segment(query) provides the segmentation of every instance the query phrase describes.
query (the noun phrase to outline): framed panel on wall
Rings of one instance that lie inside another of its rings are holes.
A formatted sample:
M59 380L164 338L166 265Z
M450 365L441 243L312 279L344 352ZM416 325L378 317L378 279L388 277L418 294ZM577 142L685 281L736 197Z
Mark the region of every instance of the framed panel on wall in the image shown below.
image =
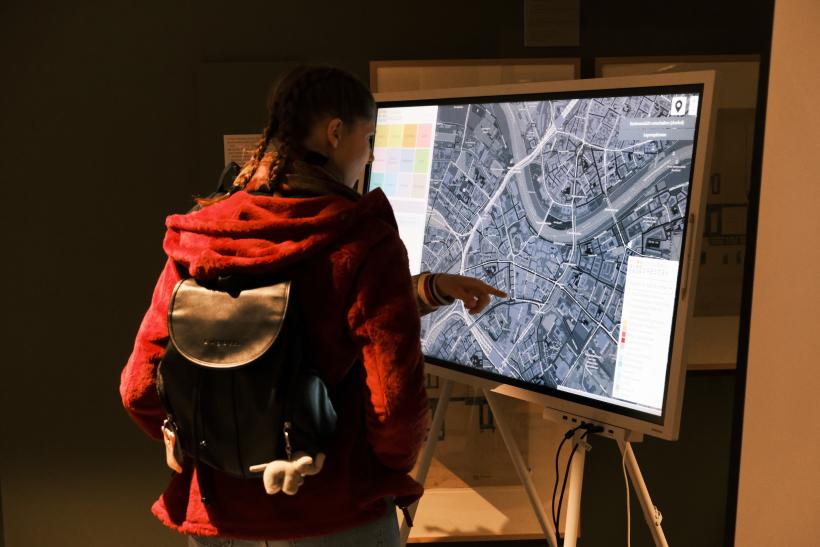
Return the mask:
M531 59L491 59L370 61L370 78L371 90L375 93L478 86L485 85L568 80L577 79L580 74L580 58L535 58Z
M717 74L715 89L715 133L711 143L712 149L707 194L707 205L694 314L687 337L686 349L690 369L730 369L735 367L746 240L746 220L750 182L759 69L759 58L755 55L737 56L630 57L616 58L600 58L596 60L596 76L607 77L705 70L714 70Z
M425 484L426 492L415 518L409 541L414 543L465 540L516 539L543 539L543 535L524 490L516 473L489 406L481 391L472 386L456 384L453 389L444 424ZM375 92L409 91L530 82L572 80L580 75L580 60L571 58L543 59L521 59L389 61L372 61L370 65L371 89ZM549 511L554 462L543 455L554 453L564 433L542 417L542 408L523 401L505 397L500 401L516 442L528 467L545 510ZM432 411L437 403L440 392L439 378L428 375L428 392ZM562 457L561 470L565 462L565 453Z

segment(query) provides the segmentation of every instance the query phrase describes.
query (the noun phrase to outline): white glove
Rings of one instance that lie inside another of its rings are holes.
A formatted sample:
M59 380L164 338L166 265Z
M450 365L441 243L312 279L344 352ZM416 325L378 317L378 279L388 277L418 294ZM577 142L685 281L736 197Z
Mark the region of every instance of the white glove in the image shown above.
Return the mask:
M325 459L325 453L317 453L315 459L303 452L296 452L292 461L282 460L275 460L269 463L250 466L249 470L254 473L262 472L265 491L272 496L282 490L286 495L293 495L297 493L299 488L304 482L304 476L319 474L323 466Z

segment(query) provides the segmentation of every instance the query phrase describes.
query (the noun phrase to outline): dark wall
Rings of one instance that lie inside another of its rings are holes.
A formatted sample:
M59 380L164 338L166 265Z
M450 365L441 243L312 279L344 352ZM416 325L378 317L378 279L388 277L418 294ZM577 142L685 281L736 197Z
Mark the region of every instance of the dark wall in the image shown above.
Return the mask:
M393 59L525 57L572 55L593 56L741 53L756 53L770 26L770 2L744 2L737 0L714 2L702 0L666 5L648 0L613 2L602 0L581 0L581 45L577 48L526 48L523 44L523 2L490 0L437 2L428 0L390 4L375 0L348 3L322 2L288 4L240 1L228 12L217 3L211 2L197 10L196 21L201 58L208 61L268 61L276 59L321 60L343 64L365 76L369 59Z
M0 398L3 506L6 544L11 547L46 545L149 545L148 536L167 537L146 511L165 481L165 473L151 463L161 453L127 421L117 395L118 378L163 260L161 245L164 214L185 206L194 188L195 67L198 56L191 7L179 2L0 3L0 49L3 71L0 104L3 204L3 249L4 351Z
M164 215L188 208L191 194L208 191L218 173L200 173L199 166L215 159L199 157L200 108L222 108L216 115L229 117L233 104L204 104L202 64L220 62L328 62L347 67L366 79L370 59L581 56L587 77L596 56L691 54L764 54L771 2L720 2L701 0L661 5L654 2L582 2L581 48L523 48L523 5L520 1L446 2L265 2L257 0L233 2L5 2L0 5L0 53L3 71L0 99L3 211L4 376L0 386L2 503L5 540L9 547L36 545L179 545L181 541L159 526L146 510L168 478L159 465L160 447L144 438L121 409L117 391L119 376L164 258L161 249ZM663 470L657 488L675 485L664 454L683 450L683 442L650 449L640 463ZM713 398L687 399L687 413L720 414L718 438L729 438L727 407ZM257 91L247 91L251 100L264 120ZM615 491L612 505L620 511L622 491ZM708 465L694 451L692 465ZM725 495L716 485L708 483L713 496ZM585 503L595 514L606 509Z

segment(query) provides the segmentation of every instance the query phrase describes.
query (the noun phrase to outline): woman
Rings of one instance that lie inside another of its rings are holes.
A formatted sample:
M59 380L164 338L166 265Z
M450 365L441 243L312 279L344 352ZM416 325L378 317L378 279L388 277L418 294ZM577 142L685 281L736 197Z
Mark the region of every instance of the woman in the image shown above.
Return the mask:
M410 277L406 251L399 238L391 207L381 190L360 197L351 187L372 157L371 141L375 130L375 103L368 89L352 75L334 68L302 67L287 74L276 87L270 110L270 120L252 160L243 168L227 195L199 200L201 208L188 214L168 216L164 248L168 257L121 380L121 395L126 409L148 434L160 440L164 413L155 390L156 367L168 342L166 319L172 289L182 277L205 279L228 275L267 276L284 271L291 280L307 335L306 356L332 390L340 421L321 472L307 478L295 496L267 495L261 481L236 479L213 470L207 479L214 504L203 503L197 469L183 466L151 510L165 525L190 536L190 545L229 544L258 545L241 541L300 539L297 545L399 545L393 500L402 509L420 497L423 487L408 476L427 431L428 404L424 387L419 314L458 297L473 314L488 304L490 295L506 296L477 279L448 275Z

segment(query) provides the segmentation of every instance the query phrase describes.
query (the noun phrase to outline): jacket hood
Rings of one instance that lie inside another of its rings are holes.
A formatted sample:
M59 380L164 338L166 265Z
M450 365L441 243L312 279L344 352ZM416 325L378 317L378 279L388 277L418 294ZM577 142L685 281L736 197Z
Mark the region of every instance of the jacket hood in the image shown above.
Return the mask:
M205 279L234 274L262 275L272 274L309 257L340 239L349 230L369 217L378 217L395 230L396 224L389 202L381 190L376 190L355 201L334 193L312 197L285 197L254 194L239 191L222 201L187 214L170 215L166 220L167 229L163 247L168 256L187 270L189 275L198 279ZM288 176L287 184L292 187L299 187L299 178ZM304 181L315 191L317 179Z

